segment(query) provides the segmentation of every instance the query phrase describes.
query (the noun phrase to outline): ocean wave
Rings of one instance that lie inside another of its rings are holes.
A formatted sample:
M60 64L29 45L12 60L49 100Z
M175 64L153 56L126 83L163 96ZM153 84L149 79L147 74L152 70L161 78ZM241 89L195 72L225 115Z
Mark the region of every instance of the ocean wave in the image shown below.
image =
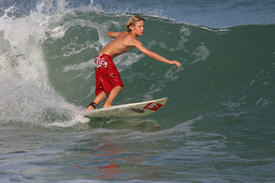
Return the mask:
M166 96L170 99L165 114L159 114L164 124L165 119L171 118L176 121L173 125L197 116L207 114L218 115L239 113L236 111L256 111L274 107L274 37L275 25L252 25L238 26L225 29L214 29L177 22L161 18L144 15L146 19L144 36L139 39L145 47L170 59L176 59L184 65L179 69L155 61L145 56L135 49L114 59L115 63L120 71L125 87L124 91L119 95L115 103L119 104L157 98ZM79 112L78 105L82 108L87 105L94 96L94 84L93 59L100 49L111 40L107 35L107 31L122 31L125 23L131 15L127 14L113 15L98 11L86 9L66 9L67 3L54 4L52 0L37 5L37 10L32 12L28 15L17 17L9 16L8 11L0 19L0 39L2 43L0 47L0 71L2 76L1 83L11 83L1 90L1 98L10 99L2 102L3 113L12 112L18 114L18 119L11 117L2 118L1 121L18 121L26 119L30 121L44 120L50 123L65 121L71 121ZM64 7L52 15L44 12L57 7ZM28 119L28 113L22 113L23 109L39 115ZM20 99L21 107L17 110L13 111L12 106L16 106ZM41 114L49 107L54 110L48 110L46 117ZM61 112L59 117L59 111L69 110L69 114ZM39 97L39 92L43 93L43 97ZM53 104L48 104L49 100Z

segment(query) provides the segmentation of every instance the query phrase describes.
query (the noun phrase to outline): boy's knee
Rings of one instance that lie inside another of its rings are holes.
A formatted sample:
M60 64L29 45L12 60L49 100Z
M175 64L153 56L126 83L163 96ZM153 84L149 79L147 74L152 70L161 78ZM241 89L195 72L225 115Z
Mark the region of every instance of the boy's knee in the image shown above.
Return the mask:
M113 87L118 90L122 90L124 88L122 86L116 85L118 86Z

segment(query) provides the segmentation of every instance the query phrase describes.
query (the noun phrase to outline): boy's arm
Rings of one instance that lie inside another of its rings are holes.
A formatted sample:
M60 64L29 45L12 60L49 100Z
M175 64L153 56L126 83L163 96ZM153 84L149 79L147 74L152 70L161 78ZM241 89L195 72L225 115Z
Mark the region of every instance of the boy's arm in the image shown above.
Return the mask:
M134 43L136 48L146 55L149 56L149 57L162 62L170 64L174 64L175 65L179 68L181 64L178 61L174 60L169 60L163 57L156 53L151 51L144 47L140 41L136 40L135 39L135 43Z
M108 36L112 38L115 38L121 34L127 31L122 31L124 32L108 32Z

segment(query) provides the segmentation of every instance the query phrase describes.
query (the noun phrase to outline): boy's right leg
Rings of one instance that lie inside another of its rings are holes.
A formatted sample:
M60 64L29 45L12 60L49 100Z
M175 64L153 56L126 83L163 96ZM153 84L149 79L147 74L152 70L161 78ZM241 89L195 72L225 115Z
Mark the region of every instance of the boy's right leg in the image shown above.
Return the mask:
M100 92L102 93L99 93L93 101L96 105L99 105L106 97L106 95L104 91ZM87 107L87 111L89 111L95 109L92 105L90 105Z

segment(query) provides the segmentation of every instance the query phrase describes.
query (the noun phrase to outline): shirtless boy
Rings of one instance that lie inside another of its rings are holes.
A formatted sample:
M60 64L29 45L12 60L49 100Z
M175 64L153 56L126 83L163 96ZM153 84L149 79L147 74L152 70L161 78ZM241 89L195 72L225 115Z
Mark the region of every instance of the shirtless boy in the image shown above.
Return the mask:
M169 64L176 65L179 69L180 65L179 61L173 60L169 60L149 50L143 46L141 42L137 38L137 36L142 36L144 31L144 24L145 20L143 18L136 16L132 16L126 24L126 28L128 28L128 31L118 32L108 32L108 36L114 39L102 49L95 59L95 65L96 87L95 92L96 96L94 100L88 105L87 111L93 110L99 104L108 96L108 97L103 107L108 107L112 106L112 102L122 89L123 85L118 71L112 60L116 56L122 54L127 51L134 47L135 47L144 54L156 60Z

